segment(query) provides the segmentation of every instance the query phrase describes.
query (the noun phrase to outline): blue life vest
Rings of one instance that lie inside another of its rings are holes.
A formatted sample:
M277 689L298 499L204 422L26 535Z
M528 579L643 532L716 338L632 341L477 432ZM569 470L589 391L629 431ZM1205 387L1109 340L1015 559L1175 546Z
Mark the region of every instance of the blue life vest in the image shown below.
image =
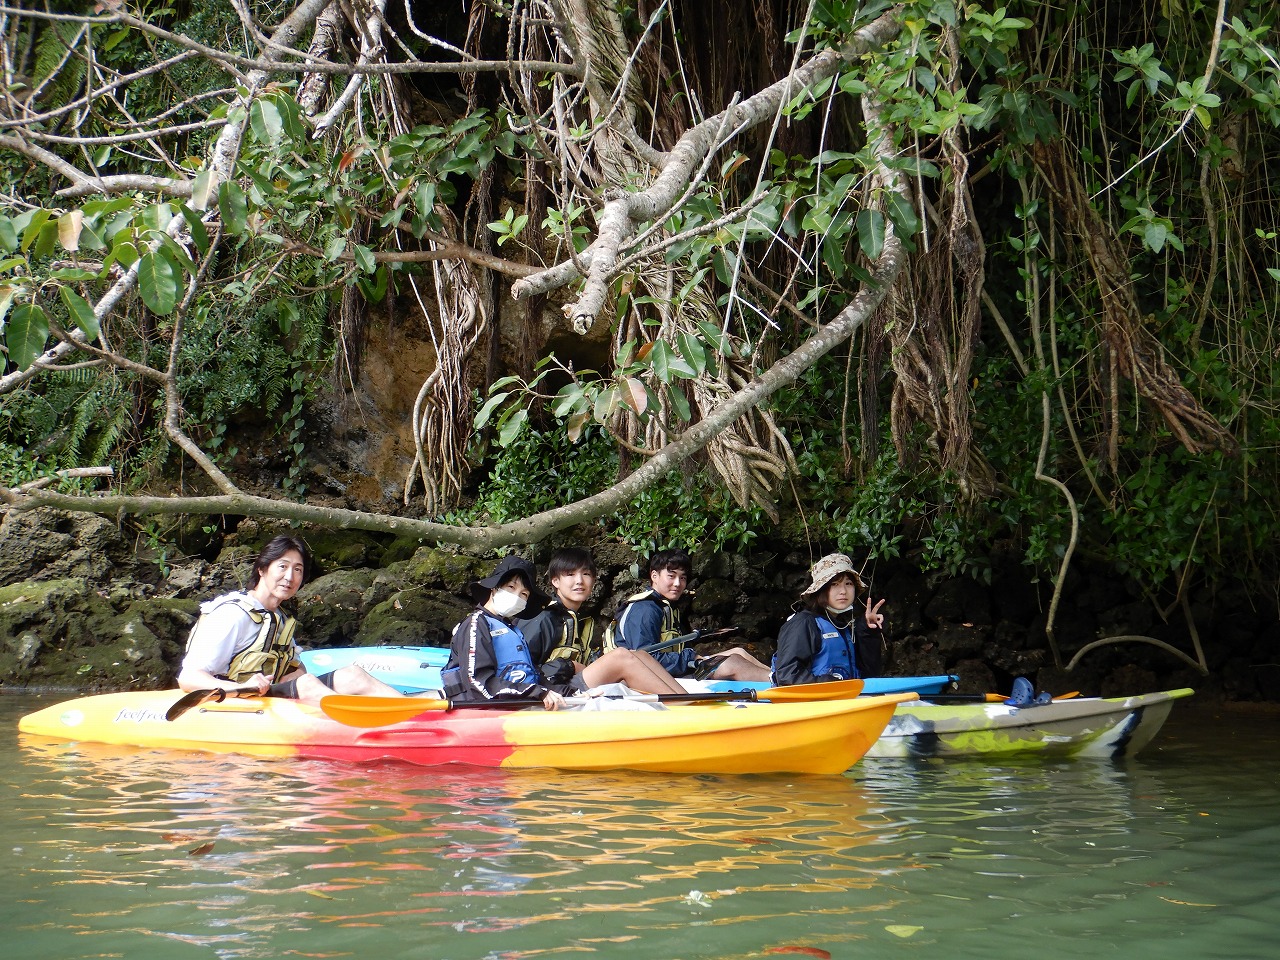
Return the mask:
M528 647L522 632L517 627L508 624L486 613L485 618L488 623L497 667L497 676L505 682L517 686L540 683L540 675L532 660Z
M842 680L858 678L854 649L853 630L852 622L847 630L843 630L825 617L814 615L821 634L821 645L811 667L811 672L818 677L832 675Z

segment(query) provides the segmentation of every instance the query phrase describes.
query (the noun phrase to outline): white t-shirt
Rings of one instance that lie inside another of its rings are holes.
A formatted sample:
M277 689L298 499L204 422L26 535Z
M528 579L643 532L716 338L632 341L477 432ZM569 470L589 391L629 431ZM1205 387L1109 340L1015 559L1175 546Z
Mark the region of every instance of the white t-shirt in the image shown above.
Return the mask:
M283 619L279 613L269 613L257 599L246 593L236 592L205 602L201 607L201 615L195 634L184 657L182 668L202 670L216 676L225 675L235 655L251 646L260 633L262 626L251 618L244 608L228 599L233 597L247 600L253 608L267 615Z

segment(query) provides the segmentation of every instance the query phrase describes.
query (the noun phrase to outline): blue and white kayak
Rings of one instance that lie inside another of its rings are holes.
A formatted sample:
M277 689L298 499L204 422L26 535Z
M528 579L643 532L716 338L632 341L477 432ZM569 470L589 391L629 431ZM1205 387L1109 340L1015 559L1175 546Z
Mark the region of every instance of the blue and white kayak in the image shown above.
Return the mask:
M323 649L302 651L301 658L308 671L314 674L322 674L349 665L359 666L378 679L406 693L441 689L440 670L447 662L449 651L445 648L422 646L371 646ZM865 680L864 695L880 695L915 692L923 696L941 693L957 680L953 675L890 677L869 678ZM764 690L772 685L764 682L721 681L681 681L696 692L734 690L750 688Z
M392 646L388 645L307 650L301 652L300 657L308 672L319 675L347 666L359 666L376 678L405 693L414 693L441 689L440 670L447 662L450 651L446 648L423 646Z
M923 697L942 693L959 679L951 674L934 676L878 677L864 679L864 695L879 695L914 692ZM726 680L704 681L692 681L680 680L681 684L697 692L748 689L765 690L774 684L758 681L734 681Z

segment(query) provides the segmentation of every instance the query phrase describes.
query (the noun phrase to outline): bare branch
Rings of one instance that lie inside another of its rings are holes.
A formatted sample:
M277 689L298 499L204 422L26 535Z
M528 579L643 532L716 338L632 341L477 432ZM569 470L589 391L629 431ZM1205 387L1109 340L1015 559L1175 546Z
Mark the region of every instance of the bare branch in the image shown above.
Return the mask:
M605 305L620 253L633 234L636 224L664 216L687 189L689 183L710 152L725 143L718 136L723 129L741 130L772 118L781 105L798 92L834 74L843 63L896 37L901 27L900 12L895 8L857 32L845 48L822 51L784 78L725 111L707 119L690 129L671 150L666 164L647 189L634 193L618 193L607 198L598 218L597 237L583 256L587 272L586 283L576 303L565 306L565 312L580 333L590 328ZM512 295L519 300L569 283L579 271L569 261L513 285Z

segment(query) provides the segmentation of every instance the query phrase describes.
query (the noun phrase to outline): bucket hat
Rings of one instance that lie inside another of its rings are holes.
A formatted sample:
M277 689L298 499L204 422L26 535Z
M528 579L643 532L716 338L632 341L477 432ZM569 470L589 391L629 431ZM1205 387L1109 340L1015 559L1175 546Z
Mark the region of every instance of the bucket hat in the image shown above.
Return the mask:
M544 606L549 602L549 596L537 586L535 566L528 560L512 554L501 559L490 575L469 585L473 600L480 605L487 600L491 592L508 579L514 573L521 574L529 589L528 609L535 610Z
M824 556L811 566L810 573L810 584L800 595L805 596L810 596L818 592L839 575L846 574L852 576L859 591L864 589L863 581L855 569L849 557L841 553L836 553Z

